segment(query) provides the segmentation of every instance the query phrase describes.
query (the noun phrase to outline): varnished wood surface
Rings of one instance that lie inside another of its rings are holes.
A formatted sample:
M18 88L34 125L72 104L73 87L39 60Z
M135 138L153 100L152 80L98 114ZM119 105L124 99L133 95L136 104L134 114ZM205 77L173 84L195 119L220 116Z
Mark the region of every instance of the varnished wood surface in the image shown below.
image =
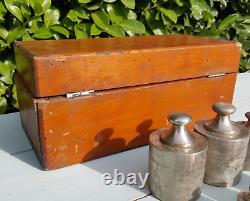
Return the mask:
M15 81L18 93L17 94L19 102L19 107L21 110L20 114L22 122L22 126L26 133L32 145L36 151L37 156L41 161L41 150L40 143L39 128L38 130L39 124L37 116L36 101L33 97L29 91L24 85L22 79L16 73L15 75Z
M214 39L206 37L201 37L184 35L180 35L176 34L177 35L139 36L134 37L112 38L100 38L90 39L76 40L72 39L62 40L48 40L28 41L16 42L16 46L21 46L29 55L37 57L56 57L77 55L102 54L117 53L117 54L136 51L146 51L159 50L167 48L179 49L194 46L194 48L199 46L210 47L222 45L235 45L235 43L231 41Z
M18 73L22 76L25 83L35 97L43 97L59 95L84 90L99 90L117 88L184 79L206 76L210 74L238 72L240 53L240 46L233 42L229 41L182 35L166 35L162 36L129 37L125 38L88 39L76 40L44 41L18 42L15 48Z
M11 113L13 114L0 115L0 125L1 129L0 136L0 158L1 162L0 169L0 201L52 201L83 201L102 201L106 200L125 201L138 199L141 201L159 201L152 196L148 195L150 193L149 188L139 189L138 185L130 185L126 184L122 185L105 185L101 176L105 173L113 174L115 168L126 175L127 173L140 173L144 176L148 171L148 146L146 146L117 154L68 167L52 171L42 171L39 163L21 127L20 122L19 113ZM226 188L221 188L210 186L203 184L202 189L202 197L197 201L236 201L237 193L241 191L247 191L250 183L250 172L243 172L243 176L241 181L237 186ZM244 113L250 110L250 94L246 92L250 84L250 73L238 74L233 104L238 108L232 118L235 122L245 120Z
M158 128L166 126L166 115L171 112L186 112L193 116L194 121L198 119L210 118L212 115L211 106L214 102L221 101L231 102L233 94L236 72L223 77L191 79L183 81L177 81L141 87L135 87L116 90L100 91L93 96L68 99L64 97L59 97L44 99L37 99L38 119L42 158L42 163L46 169L53 169L97 158L147 144L149 133ZM28 124L34 124L31 120Z

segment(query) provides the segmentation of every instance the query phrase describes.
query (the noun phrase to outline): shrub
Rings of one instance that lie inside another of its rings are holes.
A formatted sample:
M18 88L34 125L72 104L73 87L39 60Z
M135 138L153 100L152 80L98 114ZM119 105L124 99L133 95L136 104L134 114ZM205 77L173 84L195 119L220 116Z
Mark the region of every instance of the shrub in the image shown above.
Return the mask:
M141 35L182 33L187 34L215 37L238 41L243 44L241 64L240 71L245 71L250 68L250 16L246 16L250 13L250 3L246 0L231 1L225 0L118 0L66 0L62 1L56 0L0 0L0 107L0 113L3 113L17 110L18 106L16 95L16 89L13 83L13 73L15 69L15 64L13 52L13 42L19 40L55 39L72 38L78 39L92 37L117 37Z

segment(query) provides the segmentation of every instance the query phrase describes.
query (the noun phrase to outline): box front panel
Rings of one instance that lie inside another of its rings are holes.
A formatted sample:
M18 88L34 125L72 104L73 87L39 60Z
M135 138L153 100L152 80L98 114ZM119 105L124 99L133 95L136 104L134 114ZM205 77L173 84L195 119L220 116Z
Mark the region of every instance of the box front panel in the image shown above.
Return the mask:
M232 102L236 73L232 73L221 77L192 79L138 87L132 87L116 90L110 90L97 92L94 96L88 96L71 99L63 97L57 97L45 99L38 99L38 114L43 163L46 169L53 169L97 158L126 150L147 144L149 135L153 130L166 126L166 115L171 112L186 112L193 116L194 121L200 119L206 119L213 116L211 108L212 104L219 101Z

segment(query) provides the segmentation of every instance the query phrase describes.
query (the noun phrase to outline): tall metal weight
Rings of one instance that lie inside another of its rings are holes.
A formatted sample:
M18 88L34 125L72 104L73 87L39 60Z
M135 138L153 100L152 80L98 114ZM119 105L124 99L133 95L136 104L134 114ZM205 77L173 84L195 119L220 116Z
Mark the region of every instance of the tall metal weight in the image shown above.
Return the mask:
M188 201L195 200L200 197L201 190L200 190L204 174L207 146L206 140L200 135L194 132L188 131L185 126L192 121L189 115L182 113L174 113L169 116L169 120L173 125L171 129L167 129L163 128L155 131L150 135L149 168L150 177L149 180L149 186L154 196L162 201Z
M232 186L238 183L240 180L246 154L248 144L249 136L247 130L238 123L232 122L230 119L230 115L234 113L236 109L233 105L226 103L217 103L213 105L213 109L217 114L213 119L209 120L202 121L198 121L195 125L195 129L200 133L205 136L208 142L208 148L206 166L204 180L205 183L215 186L222 186L220 187Z

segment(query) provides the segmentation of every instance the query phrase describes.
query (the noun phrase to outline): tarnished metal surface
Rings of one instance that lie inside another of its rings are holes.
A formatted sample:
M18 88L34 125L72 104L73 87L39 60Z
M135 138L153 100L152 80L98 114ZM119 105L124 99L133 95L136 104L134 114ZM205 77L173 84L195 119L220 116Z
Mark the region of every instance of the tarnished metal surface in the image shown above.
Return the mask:
M247 149L249 137L247 129L242 127L239 123L232 122L229 116L235 112L235 107L229 104L225 103L216 103L213 107L213 109L217 114L215 118L211 120L205 121L200 121L195 124L195 128L197 131L205 136L208 142L208 148L204 182L211 185L224 187L228 186L232 186L238 183L241 177L243 167Z
M185 126L185 125L190 123L192 120L193 119L189 116L183 113L174 113L169 116L169 120L172 124L176 125L166 132L162 134L161 138L163 143L168 145L172 147L183 147L183 148L192 146L195 142L195 138L191 135L189 133Z
M233 105L226 103L217 103L212 106L213 109L217 114L214 119L204 122L204 127L209 131L224 135L225 134L233 135L237 135L240 133L240 129L239 127L235 125L235 123L230 120L230 114L233 114L236 110L236 109Z
M244 170L250 171L250 144L249 142L246 156L244 167ZM244 123L244 126L248 131L250 135L250 112L247 112L245 115L248 120L248 121Z
M249 192L241 192L238 194L238 198L237 201L250 201L250 186L249 188Z
M186 201L195 200L200 196L201 190L200 190L204 174L207 147L207 143L203 137L198 134L193 132L191 134L185 127L191 120L191 116L181 113L169 115L169 120L174 126L169 130L164 128L153 132L150 136L149 167L150 177L149 182L149 186L154 196L162 201Z

